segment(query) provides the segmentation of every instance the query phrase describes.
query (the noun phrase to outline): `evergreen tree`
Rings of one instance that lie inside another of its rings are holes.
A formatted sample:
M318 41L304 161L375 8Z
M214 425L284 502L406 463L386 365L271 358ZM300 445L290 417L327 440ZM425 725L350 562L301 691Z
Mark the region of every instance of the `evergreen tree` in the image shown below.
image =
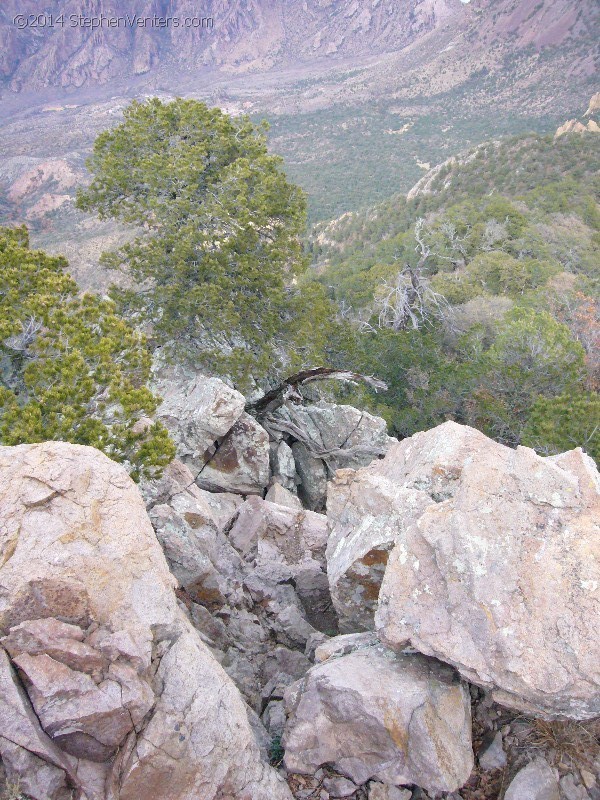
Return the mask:
M134 332L115 312L114 304L91 295L79 296L76 284L65 271L66 259L30 250L26 228L0 229L0 442L5 445L60 440L97 447L115 460L126 462L133 474L149 474L168 463L174 457L174 447L163 427L157 423L144 433L133 433L133 427L137 419L154 411L158 402L146 386L150 371L150 356L140 335Z
M154 339L203 369L229 374L243 383L250 375L259 379L300 354L315 356L308 339L299 340L297 322L310 313L316 300L321 306L317 318L328 305L323 292L304 301L296 277L305 267L299 236L305 225L305 200L302 192L286 180L281 159L268 153L264 128L254 126L247 117L232 118L195 100L177 100L166 104L154 98L144 103L134 102L126 109L124 123L98 137L88 166L94 177L90 186L79 194L78 207L139 226L141 234L131 243L104 259L111 266L126 266L138 284L138 291L118 294L126 311L151 321Z
M533 405L523 436L523 443L534 448L545 455L559 453L580 446L600 465L600 395L595 392L584 392L580 393L565 393L553 398L540 396Z
M480 386L471 409L469 422L505 444L514 445L521 443L524 428L532 408L539 396L552 397L567 392L577 393L583 391L586 374L585 363L585 352L581 344L573 338L567 326L556 321L549 313L518 308L508 314L494 342L482 357Z

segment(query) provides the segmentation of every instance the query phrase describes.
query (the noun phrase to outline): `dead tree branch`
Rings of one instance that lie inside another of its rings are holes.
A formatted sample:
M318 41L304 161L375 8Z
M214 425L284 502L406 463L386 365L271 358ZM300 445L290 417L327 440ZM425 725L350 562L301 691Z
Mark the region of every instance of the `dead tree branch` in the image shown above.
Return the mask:
M269 414L289 402L302 403L304 399L299 391L300 387L316 381L329 380L336 380L356 385L361 382L365 383L376 391L387 389L387 385L382 381L370 376L366 376L356 372L324 367L319 367L299 372L287 378L279 385L265 394L262 398L247 405L245 410L258 416Z

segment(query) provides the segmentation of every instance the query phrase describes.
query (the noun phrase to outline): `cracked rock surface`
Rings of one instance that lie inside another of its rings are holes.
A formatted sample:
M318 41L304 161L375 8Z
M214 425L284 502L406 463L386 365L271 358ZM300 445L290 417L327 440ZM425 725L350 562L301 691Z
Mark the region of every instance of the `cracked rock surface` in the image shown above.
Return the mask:
M3 635L0 653L0 751L9 780L20 780L23 791L36 800L67 800L75 789L83 800L138 800L152 787L152 800L183 800L194 796L209 800L290 800L290 791L279 775L264 762L241 695L179 607L174 591L175 584L137 488L121 467L92 448L55 442L0 448L0 625Z
M378 636L394 650L408 645L455 667L467 680L491 691L497 703L530 714L555 718L589 719L600 714L600 490L600 479L593 461L579 449L546 459L527 448L508 449L469 427L449 422L392 446L384 459L356 472L343 471L331 486L329 512L332 533L327 547L328 569L334 602L346 630L369 629L363 597L370 597Z
M286 768L292 771L311 774L327 763L360 786L372 778L391 785L416 783L430 792L453 791L461 787L468 778L473 765L469 692L452 669L424 656L397 654L378 644L339 656L333 655L311 669L304 678L286 690L286 703L289 715L284 738Z

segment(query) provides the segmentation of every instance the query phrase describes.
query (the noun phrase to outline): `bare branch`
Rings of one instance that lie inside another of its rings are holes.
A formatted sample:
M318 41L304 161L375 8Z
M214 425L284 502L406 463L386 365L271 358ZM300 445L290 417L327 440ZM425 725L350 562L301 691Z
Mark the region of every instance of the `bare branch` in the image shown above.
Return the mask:
M410 328L417 330L436 321L447 321L450 316L450 306L445 297L432 289L428 280L418 269L413 269L407 265L391 282L384 282L379 288L375 301L375 306L379 310L378 325L379 329L388 328L398 332Z
M304 400L298 389L302 386L317 381L332 379L356 385L359 381L365 383L377 391L387 389L387 385L382 381L371 376L366 376L355 372L322 367L302 371L291 376L286 379L274 389L268 392L260 399L246 405L246 410L261 416L272 412L289 401L301 404Z

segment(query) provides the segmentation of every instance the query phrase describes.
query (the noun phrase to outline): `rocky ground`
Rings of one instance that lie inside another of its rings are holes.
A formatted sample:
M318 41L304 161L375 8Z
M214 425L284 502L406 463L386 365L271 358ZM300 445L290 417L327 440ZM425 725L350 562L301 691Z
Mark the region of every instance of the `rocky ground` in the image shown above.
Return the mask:
M137 800L149 794L158 800L324 800L347 797L357 800L598 800L600 796L600 540L599 534L600 479L594 463L580 450L545 459L526 448L506 449L472 429L450 422L399 443L387 436L384 421L353 408L322 402L307 404L289 391L265 406L253 405L223 382L171 368L156 374L156 386L164 400L156 415L169 427L178 447L177 457L160 479L135 487L123 468L93 449L57 442L0 449L0 749L9 797L39 800Z

